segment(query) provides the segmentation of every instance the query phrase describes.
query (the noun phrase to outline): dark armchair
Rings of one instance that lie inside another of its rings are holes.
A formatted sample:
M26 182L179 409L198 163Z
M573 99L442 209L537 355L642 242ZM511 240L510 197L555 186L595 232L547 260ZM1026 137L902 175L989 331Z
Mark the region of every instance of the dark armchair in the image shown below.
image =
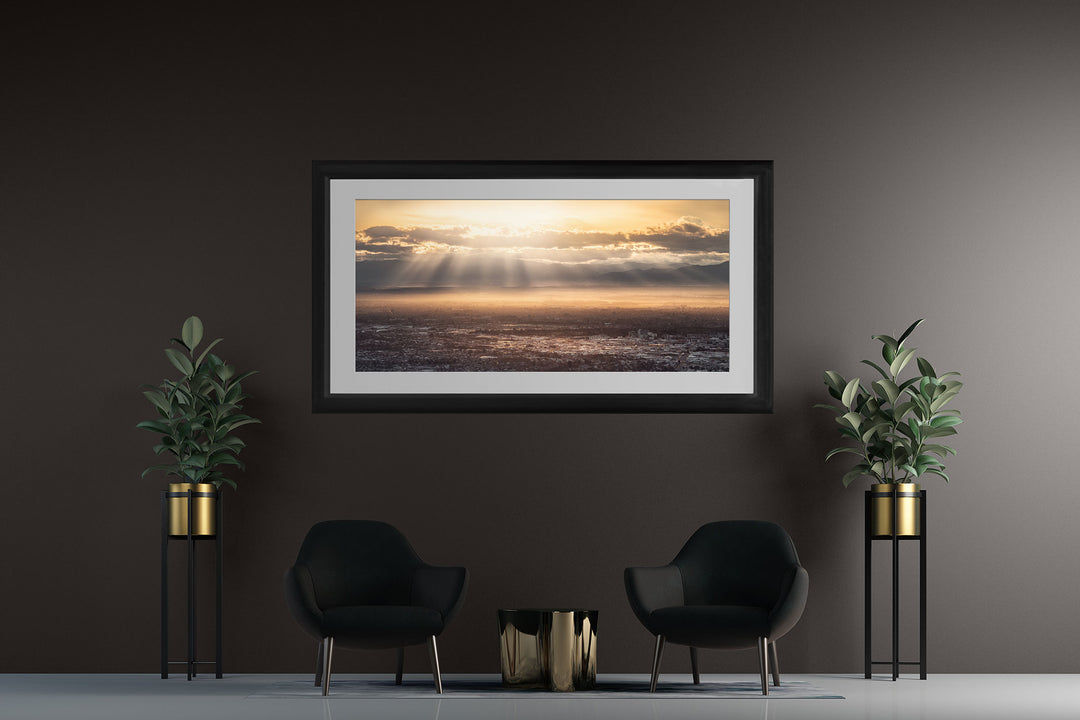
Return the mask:
M808 574L800 564L795 548L788 534L776 524L758 521L725 521L706 524L696 531L669 565L658 567L632 567L625 570L624 579L629 602L636 616L650 633L656 636L650 691L655 692L665 642L689 646L694 684L699 683L697 648L736 649L758 648L762 691L767 696L770 655L773 683L778 686L780 682L775 642L795 625L804 610L808 588Z
M405 646L427 643L437 693L443 693L435 640L462 606L468 581L468 571L462 567L433 567L423 562L400 532L386 523L372 521L340 520L316 523L305 536L295 564L286 571L284 579L286 597L289 609L302 628L320 642L314 684L322 683L323 695L328 694L334 646L362 649L398 648L396 682L401 684Z

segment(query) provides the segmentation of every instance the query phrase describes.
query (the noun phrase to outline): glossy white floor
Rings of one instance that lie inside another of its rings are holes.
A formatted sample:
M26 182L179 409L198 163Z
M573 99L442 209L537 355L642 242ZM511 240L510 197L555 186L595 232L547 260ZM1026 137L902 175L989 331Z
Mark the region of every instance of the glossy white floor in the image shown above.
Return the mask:
M252 697L276 682L309 677L294 675L229 675L220 680L202 676L189 683L183 675L164 680L155 675L44 675L0 674L0 718L7 720L61 719L66 718L122 720L225 719L250 720L344 720L355 718L465 720L584 718L590 720L686 720L699 718L768 719L929 718L947 720L988 720L998 718L1080 718L1080 675L932 675L925 682L908 676L894 682L883 676L870 680L850 675L789 675L790 680L803 679L846 699L775 699L757 698L718 700L682 699L595 699L531 693L522 699L433 697L422 699L273 698ZM703 680L752 679L757 676L703 676Z

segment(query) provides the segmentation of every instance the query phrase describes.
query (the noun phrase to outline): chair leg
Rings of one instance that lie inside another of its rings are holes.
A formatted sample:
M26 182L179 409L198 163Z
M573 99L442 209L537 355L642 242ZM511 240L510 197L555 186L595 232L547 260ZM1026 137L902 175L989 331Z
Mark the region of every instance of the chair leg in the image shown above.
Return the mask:
M436 693L443 694L443 688L441 678L441 673L439 665L436 640L435 636L430 636L428 640L428 645L429 653L435 685Z
M655 692L657 683L665 641L663 635L657 635L654 656L653 665L650 683L650 692Z
M768 637L759 637L758 642L761 686L763 695L768 695Z
M771 656L770 659L770 664L773 681L773 685L777 687L780 686L780 676L778 662L776 643L775 641L771 641L768 645Z
M397 649L397 665L395 683L397 686L402 684L404 661L404 655L405 649L402 647Z
M700 683L700 679L698 661L698 655L697 648L690 646L690 654L693 682L695 685Z
M315 671L314 686L316 687L320 686L322 682L323 664L323 644L326 639L322 639L317 648L316 668Z
M322 693L323 697L328 695L329 686L331 674L331 666L334 640L331 635L323 640L323 664Z

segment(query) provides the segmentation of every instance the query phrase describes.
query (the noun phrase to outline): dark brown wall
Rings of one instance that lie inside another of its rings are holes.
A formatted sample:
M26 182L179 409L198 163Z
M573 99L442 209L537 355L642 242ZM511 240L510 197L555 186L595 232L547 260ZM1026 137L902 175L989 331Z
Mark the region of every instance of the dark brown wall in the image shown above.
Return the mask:
M601 610L601 671L645 672L652 642L629 612L620 580L623 566L666 562L696 526L718 518L764 518L788 527L811 574L811 596L803 621L781 645L788 671L857 671L862 658L861 492L840 488L840 467L824 467L821 455L835 440L831 421L810 406L823 397L822 369L856 373L875 345L869 337L928 317L914 340L938 366L965 372L964 417L950 487L930 483L930 655L932 672L1078 672L1074 589L1080 577L1077 483L1070 462L1079 392L1071 369L1080 347L1076 322L1080 170L1080 5L1072 3L566 3L416 4L366 3L288 13L101 9L8 15L0 44L3 104L0 116L0 261L3 500L0 671L154 672L158 656L158 493L163 480L139 480L153 438L133 426L150 412L137 387L171 372L160 350L188 314L201 314L228 359L261 372L250 383L250 410L266 422L251 429L241 492L228 497L226 648L230 672L308 671L315 649L285 611L280 578L311 523L331 517L380 518L398 525L431 563L467 563L474 577L467 605L440 643L448 672L491 672L497 668L494 610L504 606L573 604ZM310 164L313 159L769 159L775 160L775 413L768 415L312 415L310 407ZM391 653L341 653L340 670L389 671ZM706 671L752 669L753 653L703 656ZM686 671L686 657L672 652L664 667ZM419 650L409 668L426 667Z

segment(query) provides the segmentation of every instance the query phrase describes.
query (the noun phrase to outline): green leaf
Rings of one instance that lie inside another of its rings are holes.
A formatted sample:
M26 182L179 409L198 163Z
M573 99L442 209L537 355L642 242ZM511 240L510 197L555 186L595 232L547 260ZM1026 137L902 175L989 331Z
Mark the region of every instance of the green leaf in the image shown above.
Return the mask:
M190 316L184 323L182 328L181 337L182 342L185 347L192 351L198 346L202 339L204 330L202 321L196 316Z
M939 396L931 403L930 408L933 413L938 412L942 408L958 394L958 391L946 391Z
M861 362L868 365L872 367L876 370L885 378L889 378L889 375L877 364L872 361L864 359Z
M884 378L873 383L874 388L878 390L883 395L888 398L889 402L895 405L900 394L899 388L890 378Z
M922 428L919 422L913 418L909 418L908 425L912 432L912 436L917 442L921 440L922 436Z
M237 384L250 377L258 373L258 370L252 370L243 373L232 378L228 380L229 385Z
M156 407L164 413L166 417L171 414L171 404L164 394L155 389L153 390L147 390L143 392L144 396Z
M870 470L872 474L880 478L884 478L885 468L885 464L881 461L876 461L871 465Z
M935 468L931 468L926 472L937 475L945 479L946 482L949 482L949 478L947 474L943 471L939 469Z
M145 429L155 432L166 434L170 433L172 429L169 424L163 421L151 420L139 422L136 426L136 428Z
M905 348L898 353L890 364L890 371L894 377L899 375L900 373L913 357L916 350L915 348Z
M863 466L859 466L845 474L842 479L843 484L845 488L849 486L855 480L869 473L863 469Z
M920 374L924 376L937 377L935 370L929 362L923 358L920 357L916 359Z
M882 350L882 355L884 360L891 365L899 349L899 343L893 338L887 335L874 335L873 338L881 341L883 345Z
M171 363L186 376L190 377L194 372L194 368L189 358L182 353L173 348L166 348L164 351Z
M908 461L909 455L907 448L902 445L897 445L892 448L892 454L891 458L895 466L898 465L904 464Z
M904 341L925 319L919 319L910 325L900 336L898 340L898 344L902 345Z
M860 382L859 378L853 378L846 386L842 394L841 399L842 404L847 408L851 408L854 399L856 394L860 388Z
M231 432L237 428L245 425L254 424L261 424L261 420L245 417L246 418L239 421L232 421L221 426Z
M943 457L950 455L956 455L956 450L948 446L937 444L929 444L923 446L923 450L929 453L933 453Z
M846 383L838 374L831 371L825 371L825 384L830 395L837 400L841 400L843 388Z
M945 428L954 426L962 423L962 419L953 415L941 415L931 419L930 423L931 427L938 428Z
M888 424L874 424L863 432L861 439L864 444L869 443L873 436L883 428L887 428Z
M825 457L825 462L838 454L844 453L848 453L862 456L859 451L853 448L845 447L840 447L829 451Z
M893 416L896 421L902 421L909 412L915 407L915 403L911 401L906 401L895 406Z
M210 352L212 348L223 340L223 338L217 338L208 345L200 355L197 360L195 364L196 367L200 367L206 357Z
M936 437L943 437L957 434L955 427L924 427L923 432L923 436L924 440Z
M847 426L858 432L858 430L862 422L862 418L859 414L852 412L848 412L836 419L837 422L843 425L846 421Z

